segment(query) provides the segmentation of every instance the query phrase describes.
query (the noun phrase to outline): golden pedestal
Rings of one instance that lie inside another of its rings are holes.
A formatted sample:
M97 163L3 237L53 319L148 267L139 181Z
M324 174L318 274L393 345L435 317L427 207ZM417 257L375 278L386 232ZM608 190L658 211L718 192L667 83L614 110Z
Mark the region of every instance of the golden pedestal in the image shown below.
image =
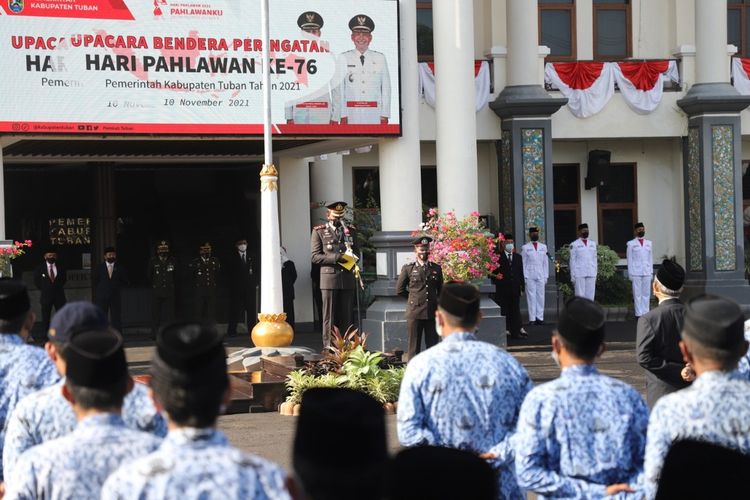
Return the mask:
M264 314L262 313L257 315L259 321L252 330L251 335L251 339L256 347L285 347L291 345L294 337L293 329L286 321L286 313L272 314Z

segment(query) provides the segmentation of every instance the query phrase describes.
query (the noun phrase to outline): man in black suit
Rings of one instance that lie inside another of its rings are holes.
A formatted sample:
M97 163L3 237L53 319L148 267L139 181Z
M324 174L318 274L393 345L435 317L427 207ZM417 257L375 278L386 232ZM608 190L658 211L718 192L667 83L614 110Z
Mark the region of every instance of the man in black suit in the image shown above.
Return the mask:
M281 250L281 275L282 287L283 309L287 316L286 322L295 330L295 318L294 303L295 295L294 284L297 278L297 273L295 264L288 256L286 249L282 245Z
M43 255L45 261L36 268L34 274L34 281L35 285L40 292L40 300L43 328L42 339L46 339L47 333L50 323L52 308L54 308L56 312L67 303L64 288L67 277L66 270L57 264L57 252L52 248L48 248Z
M636 351L638 363L646 370L647 403L651 409L660 397L690 385L682 377L682 370L686 367L679 346L684 321L685 307L679 298L682 291L686 272L679 264L670 260L664 260L652 284L652 289L659 302L658 307L641 316L637 323L637 336Z
M508 332L511 338L520 338L528 336L521 326L520 299L525 286L523 270L522 256L515 253L515 249L513 235L505 232L502 252L501 252L499 265L490 276L495 286L495 301L501 308L502 313L506 318Z
M442 269L440 265L429 261L430 245L432 238L428 236L421 236L412 241L415 249L416 258L415 262L405 264L402 268L396 286L397 294L407 299L405 314L408 338L408 362L421 351L421 339L424 332L425 346L426 350L438 343L439 339L435 324L435 313L437 309L438 299L443 283Z
M235 244L235 249L226 263L229 289L229 311L227 336L237 336L237 331L238 316L245 324L245 312L247 312L246 326L251 330L257 321L256 305L256 286L257 282L253 259L249 256L246 238L239 238Z
M122 332L121 315L121 293L122 287L128 283L125 273L118 261L115 247L108 247L104 249L104 262L100 263L97 267L94 279L95 291L94 289L95 304L101 308L105 315L109 314L111 325L117 330Z

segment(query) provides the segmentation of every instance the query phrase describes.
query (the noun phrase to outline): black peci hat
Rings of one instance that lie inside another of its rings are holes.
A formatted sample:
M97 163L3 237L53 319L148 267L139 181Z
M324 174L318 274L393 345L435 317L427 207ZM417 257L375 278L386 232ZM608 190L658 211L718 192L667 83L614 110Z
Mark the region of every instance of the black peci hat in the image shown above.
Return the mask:
M588 224L586 223L582 223L578 225L578 230L587 229L588 229Z
M673 261L665 258L662 263L660 268L656 274L657 280L665 287L670 290L676 291L680 290L683 286L685 278L685 271L680 265Z
M438 301L438 306L446 312L463 320L468 321L475 321L480 308L480 294L477 287L468 283L454 282L448 282L442 288Z
M392 461L390 469L391 481L389 498L394 500L431 499L452 499L467 498L467 485L471 485L471 500L488 500L497 498L497 482L496 473L486 460L479 458L476 454L469 451L437 446L418 446L400 451ZM461 477L460 482L454 479Z
M356 488L362 489L362 494L353 496L370 499L382 498L377 489L383 489L388 458L384 412L383 406L374 399L360 391L342 388L312 388L304 392L293 445L293 467L311 498L316 498L323 493L330 494L326 498L352 498L349 494ZM341 449L331 445L331 436L327 429L344 429L347 435L357 437L356 453L350 459L342 460ZM331 494L340 491L340 496Z
M66 347L66 378L72 383L78 386L94 388L107 388L121 380L127 375L128 371L122 336L112 328L102 330L86 330L73 333Z
M605 316L603 308L593 301L582 297L575 296L568 300L561 311L558 319L557 330L560 336L576 345L590 345L594 344L599 345L604 341L605 323Z
M156 356L165 364L171 368L188 374L195 373L208 365L221 364L225 365L226 353L222 341L222 336L213 326L196 323L174 323L163 328L156 337Z
M634 225L634 229L643 228L645 227L643 223L641 222L639 222Z
M30 311L30 304L28 292L24 284L18 281L14 281L9 279L0 279L0 319L9 320L13 320Z
M732 351L745 340L744 333L744 316L738 304L726 298L708 294L704 294L692 298L686 302L683 330L683 334L697 341L704 346L727 351Z

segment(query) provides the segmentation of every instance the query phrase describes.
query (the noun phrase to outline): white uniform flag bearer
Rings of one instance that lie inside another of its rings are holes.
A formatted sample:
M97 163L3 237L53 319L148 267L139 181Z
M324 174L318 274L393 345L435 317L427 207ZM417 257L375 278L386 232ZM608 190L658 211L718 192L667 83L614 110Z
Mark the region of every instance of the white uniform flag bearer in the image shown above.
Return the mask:
M547 247L544 243L539 242L539 231L538 227L529 227L529 237L530 241L522 246L522 259L529 319L529 324L543 324L544 320L545 294L545 287L549 277L549 263Z
M645 228L643 223L638 222L634 227L636 237L627 243L627 249L626 253L629 279L631 279L635 313L636 318L640 317L648 312L650 308L650 304L651 284L653 276L653 263L652 242L644 238L645 234Z

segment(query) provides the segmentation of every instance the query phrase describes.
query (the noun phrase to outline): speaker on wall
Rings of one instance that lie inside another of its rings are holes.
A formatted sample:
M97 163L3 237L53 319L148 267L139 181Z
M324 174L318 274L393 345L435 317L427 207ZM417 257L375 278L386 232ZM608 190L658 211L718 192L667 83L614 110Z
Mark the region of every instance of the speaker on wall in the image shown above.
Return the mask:
M585 189L591 189L605 185L607 180L607 175L610 165L611 152L603 150L593 150L589 152L587 175L585 179Z

